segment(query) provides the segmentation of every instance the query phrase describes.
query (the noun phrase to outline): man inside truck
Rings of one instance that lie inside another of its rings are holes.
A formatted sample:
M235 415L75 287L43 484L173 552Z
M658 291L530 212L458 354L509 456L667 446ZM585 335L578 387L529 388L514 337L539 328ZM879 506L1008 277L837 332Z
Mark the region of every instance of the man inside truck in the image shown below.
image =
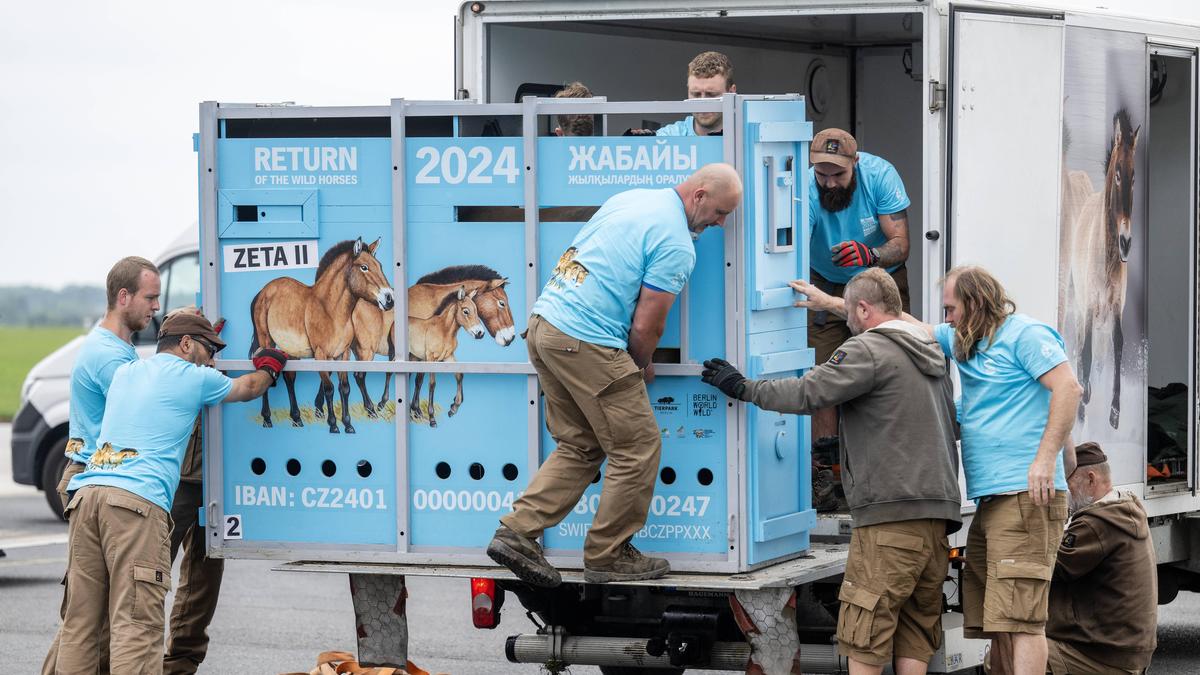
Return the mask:
M961 447L968 498L976 501L977 508L969 530L961 588L966 638L992 638L991 661L1001 671L1028 675L1045 673L1048 649L1045 633L1050 582L1067 514L1066 481L1060 452L1068 440L1082 390L1068 363L1061 336L1047 324L1018 313L1000 282L982 267L966 266L950 270L945 279L942 293L947 322L933 326L905 314L904 319L922 327L958 365L961 389L960 409ZM790 285L805 297L797 306L845 315L845 301L827 294L810 282L799 280Z
M110 270L106 279L107 310L105 316L89 333L71 370L68 441L65 450L68 460L58 487L58 493L65 513L67 505L67 486L74 477L82 472L94 451L104 412L106 399L114 372L122 365L137 360L138 356L132 342L134 333L145 329L159 309L160 277L157 267L145 258L130 256L120 260ZM42 673L46 675L55 672L60 634L55 636L43 665ZM107 640L107 621L103 620L93 628ZM106 644L98 659L103 671L108 668Z
M840 407L844 453L843 478L853 523L837 627L838 651L849 658L851 675L879 674L894 658L897 675L923 675L941 640L942 586L947 570L948 536L962 527L954 405L948 360L934 338L903 319L899 289L890 275L882 269L869 269L854 277L845 287L847 322L853 335L827 360L798 378L748 380L733 365L716 358L705 361L702 379L730 397L781 413L804 414L832 406Z
M561 114L556 116L557 125L554 131L555 135L560 137L567 136L592 136L594 132L594 116L586 114ZM567 84L555 94L554 98L590 98L594 95L583 83L576 81Z
M59 633L56 674L97 672L102 651L97 625L109 624L108 646L110 671L115 674L161 672L163 661L164 598L170 586L170 509L180 477L180 466L197 415L205 405L256 399L276 380L288 356L275 349L260 349L252 359L257 370L233 380L210 367L215 353L225 345L204 317L179 311L164 319L158 338L158 353L153 357L124 364L114 372L94 450L84 471L70 481L68 561L64 588L63 623Z
M1046 628L1049 650L1049 670L1056 675L1079 673L1142 673L1149 666L1156 646L1158 592L1155 549L1144 507L1133 493L1113 489L1111 469L1106 456L1097 443L1087 442L1075 448L1076 466L1067 479L1073 513L1057 554L1049 598L1049 618Z
M670 571L666 559L643 556L630 542L646 521L659 468L661 439L645 386L654 379L653 353L663 333L670 308L690 276L697 259L693 241L709 226L720 226L741 201L742 183L735 169L726 163L705 165L675 188L629 190L610 197L583 227L561 257L531 311L526 343L545 398L546 425L557 445L501 523L486 553L527 583L548 588L561 584L561 574L547 562L536 539L567 516L607 459L600 501L584 543L584 577L588 584L658 578Z
M810 279L825 293L841 298L846 283L862 271L875 267L886 269L898 286L904 311L910 309L906 264L909 251L907 212L910 201L901 178L891 163L882 158L859 150L856 139L846 131L832 128L817 133L809 147L813 178L810 187ZM821 511L836 510L839 505L828 466L837 463L838 441L837 409L828 408L816 412L812 418L814 494L814 507ZM808 317L808 336L818 364L827 361L852 334L847 323L837 316L821 311L810 311Z
M736 93L736 88L733 78L733 67L727 56L717 51L706 51L696 56L688 65L687 86L687 99L721 98L725 93ZM660 128L653 133L659 136L696 136L719 135L723 133L723 125L722 114L718 112L701 112Z

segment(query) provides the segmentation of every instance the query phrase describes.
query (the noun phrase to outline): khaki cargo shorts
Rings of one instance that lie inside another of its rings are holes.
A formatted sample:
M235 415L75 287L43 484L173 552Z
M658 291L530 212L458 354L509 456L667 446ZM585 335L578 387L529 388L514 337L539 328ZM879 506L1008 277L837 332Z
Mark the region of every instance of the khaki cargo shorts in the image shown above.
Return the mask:
M985 498L979 503L968 533L965 566L962 575L962 592L965 638L989 638L995 633L1016 633L1043 634L1048 615L1048 594L1057 552L1063 534L1067 512L1067 491L1058 491L1049 506L1036 507L1027 491L1012 495L1001 495Z
M814 312L810 310L808 314L808 343L815 351L816 364L826 363L839 346L852 336L845 320L831 313ZM900 290L903 311L909 312L910 304L906 265L902 264L890 274ZM810 281L824 292L837 297L843 297L846 284L839 284L827 280L814 270L810 270Z
M839 593L840 607L837 629L838 649L840 654L865 664L880 665L891 663L893 656L911 658L927 663L941 645L942 587L948 568L948 543L945 519L920 519L853 528L845 576Z

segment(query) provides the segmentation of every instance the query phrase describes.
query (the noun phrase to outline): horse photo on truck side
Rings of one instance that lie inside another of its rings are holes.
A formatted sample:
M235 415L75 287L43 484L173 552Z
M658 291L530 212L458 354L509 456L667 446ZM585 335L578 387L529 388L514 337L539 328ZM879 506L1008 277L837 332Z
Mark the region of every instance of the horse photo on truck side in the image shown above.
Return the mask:
M1146 103L1147 87L1144 37L1070 26L1065 30L1060 229L1059 233L1058 326L1066 344L1069 361L1083 389L1074 432L1076 440L1095 440L1132 461L1118 460L1113 469L1124 483L1145 481L1145 464L1138 460L1145 444L1150 328L1147 318L1151 247L1147 203L1148 168Z

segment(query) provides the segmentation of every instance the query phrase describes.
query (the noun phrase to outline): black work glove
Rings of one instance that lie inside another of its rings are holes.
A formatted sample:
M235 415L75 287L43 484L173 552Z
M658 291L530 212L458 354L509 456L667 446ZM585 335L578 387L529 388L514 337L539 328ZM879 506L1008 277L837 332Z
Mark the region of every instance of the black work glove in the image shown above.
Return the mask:
M746 378L732 365L720 358L712 358L703 362L703 370L701 374L702 381L719 389L730 398L741 400L745 389Z

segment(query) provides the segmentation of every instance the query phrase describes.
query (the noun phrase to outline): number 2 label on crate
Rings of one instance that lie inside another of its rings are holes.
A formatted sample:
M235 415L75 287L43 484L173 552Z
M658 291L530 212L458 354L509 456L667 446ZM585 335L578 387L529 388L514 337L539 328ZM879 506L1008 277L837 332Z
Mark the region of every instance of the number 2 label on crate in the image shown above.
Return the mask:
M243 538L243 521L241 515L231 514L226 514L224 519L223 536L224 540L239 540Z

